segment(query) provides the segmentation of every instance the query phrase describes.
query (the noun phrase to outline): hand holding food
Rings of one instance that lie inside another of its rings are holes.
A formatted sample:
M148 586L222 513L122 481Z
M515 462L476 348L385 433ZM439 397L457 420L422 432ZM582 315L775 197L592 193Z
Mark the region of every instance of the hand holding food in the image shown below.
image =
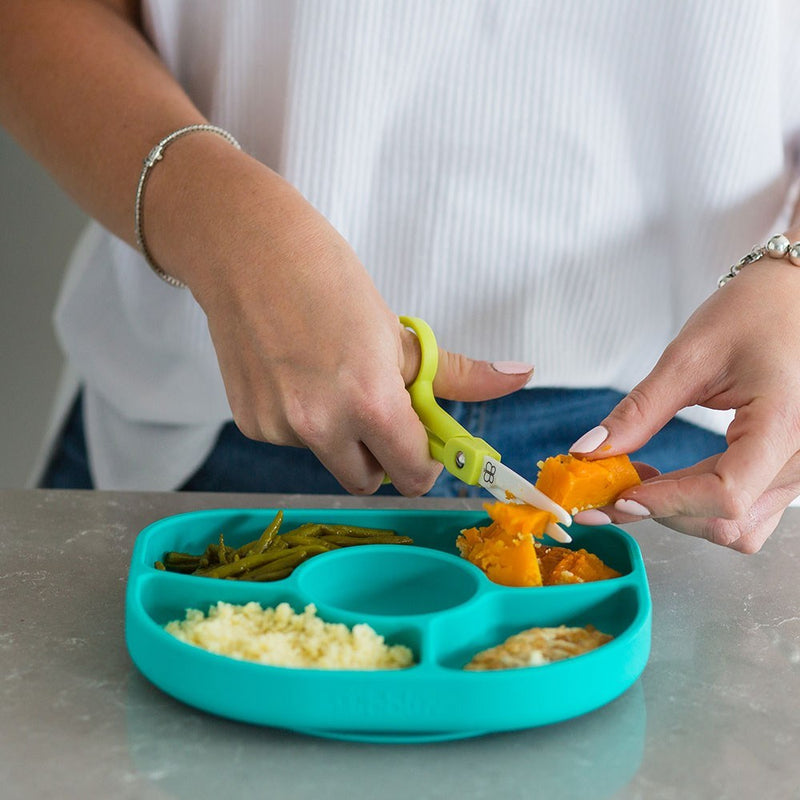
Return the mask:
M583 455L630 452L640 447L681 409L695 405L736 412L727 432L727 449L713 457L628 490L615 505L604 508L608 521L624 523L650 516L670 528L748 553L757 552L777 525L787 505L800 494L800 409L796 400L800 393L800 319L795 311L800 288L800 270L783 260L765 259L742 270L739 275L709 297L692 316L647 377L624 398L599 427ZM603 522L596 517L581 523Z

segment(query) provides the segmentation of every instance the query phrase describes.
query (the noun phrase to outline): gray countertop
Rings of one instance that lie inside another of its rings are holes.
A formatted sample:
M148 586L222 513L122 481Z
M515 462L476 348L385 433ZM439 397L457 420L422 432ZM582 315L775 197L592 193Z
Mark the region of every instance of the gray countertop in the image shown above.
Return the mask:
M152 686L132 665L124 644L124 593L133 540L146 524L173 513L211 507L393 507L476 508L475 502L372 498L0 490L0 798L192 798L379 798L680 798L800 798L800 509L791 509L760 554L748 557L673 533L647 520L628 528L643 550L654 606L652 653L642 678L617 700L590 714L548 727L446 743L419 745L377 745L331 741L216 718L179 703Z

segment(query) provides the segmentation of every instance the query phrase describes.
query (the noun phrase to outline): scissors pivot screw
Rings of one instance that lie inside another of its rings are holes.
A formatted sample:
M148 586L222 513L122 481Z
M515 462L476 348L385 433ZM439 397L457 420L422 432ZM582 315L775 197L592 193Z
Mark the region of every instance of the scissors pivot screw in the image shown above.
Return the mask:
M455 462L456 466L460 469L464 467L466 463L466 459L463 451L458 451L455 455Z

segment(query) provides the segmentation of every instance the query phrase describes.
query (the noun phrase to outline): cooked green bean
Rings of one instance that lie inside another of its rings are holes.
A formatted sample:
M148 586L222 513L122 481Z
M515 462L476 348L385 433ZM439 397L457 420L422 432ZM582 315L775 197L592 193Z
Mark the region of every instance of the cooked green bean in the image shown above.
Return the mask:
M258 538L237 548L225 544L224 532L220 532L218 541L209 543L200 555L176 551L165 553L162 559L154 564L157 569L212 578L253 581L274 581L288 576L296 566L311 557L343 547L371 544L412 544L410 537L397 535L395 531L347 525L308 522L284 533L280 533L284 512L280 510Z
M262 553L256 553L250 556L245 557L232 562L201 570L197 570L194 574L209 577L226 577L242 574L253 568L262 566L268 563L285 557L287 553L291 552L291 549L275 548Z
M325 547L317 546L290 548L281 558L256 569L249 571L241 576L239 580L250 581L274 580L276 574L280 573L287 569L291 572L294 568L307 559L326 551Z
M343 546L353 546L375 544L410 544L414 541L408 537L393 535L383 535L385 536L372 535L368 537L353 536L338 534L333 534L324 537L324 541L334 543Z
M273 541L282 523L283 515L283 511L279 510L273 520L265 529L259 538L253 542L251 542L238 549L237 554L241 557L263 552L267 550Z
M281 535L281 540L286 542L290 547L303 546L321 546L323 550L327 550L338 549L338 545L322 537L310 535L304 535L291 532Z
M295 567L291 566L283 569L271 571L264 571L260 570L244 575L238 580L254 582L270 582L280 580L291 575Z
M218 560L220 564L224 564L228 563L228 560L226 552L226 547L224 543L224 538L223 534L220 534L219 539L219 543L217 549Z
M386 529L380 529L355 526L343 524L334 525L328 524L322 524L323 535L333 534L367 538L378 537L384 537L388 535L397 536L396 532Z

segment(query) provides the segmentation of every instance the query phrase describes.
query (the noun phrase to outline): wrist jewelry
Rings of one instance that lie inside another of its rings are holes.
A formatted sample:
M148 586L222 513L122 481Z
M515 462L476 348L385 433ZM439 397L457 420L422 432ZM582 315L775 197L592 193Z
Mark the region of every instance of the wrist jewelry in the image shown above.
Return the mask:
M144 160L137 188L135 200L135 230L136 242L146 261L156 275L170 285L176 288L187 288L183 282L165 272L155 261L150 253L145 240L143 226L143 202L144 190L152 168L163 158L164 150L177 139L188 134L196 132L209 132L221 136L237 149L241 149L240 144L230 133L219 127L209 124L194 124L176 130L163 139L152 149Z
M790 263L796 266L800 266L800 242L791 243L789 239L783 234L777 234L769 239L764 245L756 246L735 264L730 268L729 272L719 278L718 284L720 288L737 275L743 267L760 260L766 256L773 259L787 258Z

